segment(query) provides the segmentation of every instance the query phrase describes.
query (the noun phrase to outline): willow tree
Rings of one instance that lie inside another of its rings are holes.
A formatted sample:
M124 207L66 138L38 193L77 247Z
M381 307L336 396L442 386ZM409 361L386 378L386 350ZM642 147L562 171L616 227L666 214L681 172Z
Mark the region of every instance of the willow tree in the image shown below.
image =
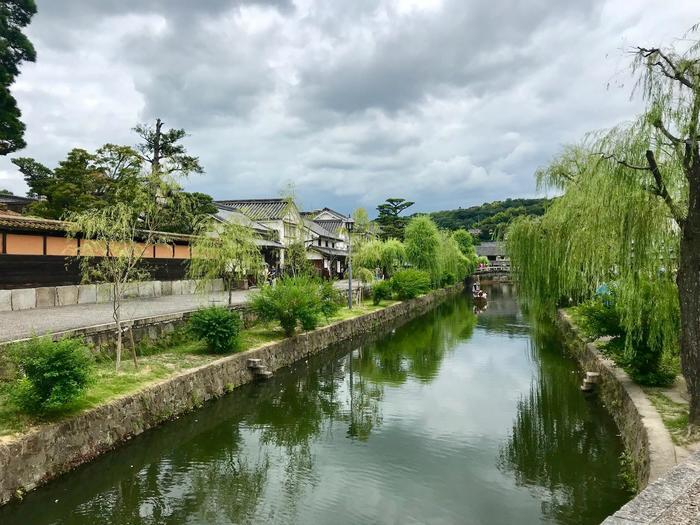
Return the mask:
M245 278L249 275L255 275L262 269L263 261L253 230L244 225L230 222L219 224L211 222L205 222L200 227L197 238L192 245L192 257L188 271L191 278L196 279L223 279L228 296L228 306L232 305L232 290L236 282Z
M582 149L570 149L554 164L540 174L542 180L565 188L564 197L554 204L539 224L532 221L520 221L511 231L509 245L517 260L524 288L545 290L554 301L557 294L584 295L596 281L614 272L622 284L623 322L649 344L672 345L676 339L680 349L681 367L687 382L690 396L690 423L700 423L700 42L684 40L685 50L640 47L635 49L632 70L638 80L635 89L646 103L645 112L633 122L587 137ZM544 273L535 268L538 263L560 270ZM531 263L525 259L529 250L534 258ZM677 308L680 319L674 319Z

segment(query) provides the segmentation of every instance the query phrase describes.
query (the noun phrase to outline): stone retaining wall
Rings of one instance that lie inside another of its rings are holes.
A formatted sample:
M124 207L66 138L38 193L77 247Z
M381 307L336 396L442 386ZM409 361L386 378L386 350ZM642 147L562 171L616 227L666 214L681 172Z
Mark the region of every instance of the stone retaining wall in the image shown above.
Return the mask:
M439 290L420 298L396 304L360 317L343 321L254 349L222 358L201 367L183 372L173 377L60 422L40 426L21 436L10 438L0 438L0 505L90 460L129 439L178 415L200 406L206 401L220 396L254 379L247 367L247 358L258 358L271 370L277 370L324 349L334 343L372 332L381 326L401 318L409 318L429 310L448 296L461 290L463 286L459 285L449 289Z
M620 431L623 442L633 462L638 486L642 489L649 483L669 472L677 463L675 449L670 435L658 413L639 385L633 382L626 372L615 365L612 360L603 356L593 343L587 343L580 336L570 316L561 309L558 313L558 322L569 348L580 363L584 371L599 372L600 378L598 393L610 411Z
M0 290L0 311L14 311L80 304L87 304L108 303L112 301L112 284L86 284L76 285ZM149 281L128 283L125 294L125 298L146 297L156 297L172 295L183 295L194 294L197 289L198 281L190 280L179 280L177 281ZM221 278L206 282L204 289L209 292L219 292L224 290L224 285Z
M666 475L652 483L632 500L603 522L603 525L646 525L650 524L665 525L697 525L700 521L700 453L696 453L671 470Z

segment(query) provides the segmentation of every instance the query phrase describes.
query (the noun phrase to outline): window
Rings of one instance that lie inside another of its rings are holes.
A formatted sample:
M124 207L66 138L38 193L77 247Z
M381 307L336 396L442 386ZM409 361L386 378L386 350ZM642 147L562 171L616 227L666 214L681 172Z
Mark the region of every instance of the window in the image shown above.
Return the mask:
M322 242L320 238L318 240L318 245L319 247L322 246Z

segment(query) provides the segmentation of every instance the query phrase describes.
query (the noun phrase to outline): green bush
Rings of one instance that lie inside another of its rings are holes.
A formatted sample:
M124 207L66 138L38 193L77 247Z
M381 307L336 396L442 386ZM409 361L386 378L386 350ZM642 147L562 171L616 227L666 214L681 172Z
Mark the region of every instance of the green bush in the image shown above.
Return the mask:
M279 280L275 286L266 285L258 292L253 295L250 303L252 308L259 318L266 321L278 321L287 336L292 336L299 322L306 331L317 327L319 316L325 311L329 311L333 308L332 301L324 301L321 291L322 287L317 280L306 276L297 277L285 277Z
M431 284L430 275L424 271L413 269L404 269L395 273L391 280L391 286L393 291L397 296L401 300L411 299L428 292Z
M384 280L385 281L380 281L374 284L372 288L372 299L374 305L379 305L382 300L386 300L391 299L392 295L392 286L390 281Z
M236 349L241 328L242 322L239 314L223 307L207 307L199 310L193 313L189 320L189 330L192 335L198 339L206 341L209 350L214 353L225 353Z
M332 281L322 281L320 285L321 305L321 312L327 319L337 313L345 302L346 298L341 291L335 288Z
M574 313L577 323L586 336L593 338L597 338L605 336L624 336L624 329L622 328L620 315L616 308L612 297L609 296L604 298L598 297L592 299L574 308Z
M19 408L29 413L41 413L59 409L79 397L90 382L94 359L89 349L81 340L68 338L55 342L48 338L35 338L27 342L17 345L13 350L13 358L22 374L12 390L12 398Z
M613 359L617 365L623 368L636 383L645 386L664 387L672 385L679 371L679 363L677 358L666 353L654 350L643 342L627 342L625 337L616 337L606 343L603 349L604 353Z
M454 273L448 272L446 272L441 276L440 281L440 286L443 287L450 286L456 283L457 282L457 278Z

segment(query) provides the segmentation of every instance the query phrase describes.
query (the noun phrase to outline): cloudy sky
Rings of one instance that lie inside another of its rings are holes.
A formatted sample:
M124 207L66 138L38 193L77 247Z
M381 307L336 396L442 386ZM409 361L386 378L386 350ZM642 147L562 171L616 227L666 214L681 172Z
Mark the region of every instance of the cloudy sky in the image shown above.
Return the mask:
M507 197L535 195L532 173L565 143L577 140L583 133L630 118L639 108L639 101L630 100L629 46L669 44L700 20L697 0L283 0L37 0L39 11L27 31L39 52L36 64L25 64L14 89L27 125L27 149L14 155L32 156L52 167L74 146L91 150L106 142L134 144L133 125L160 117L168 126L186 128L189 152L199 156L207 173L184 182L188 189L206 192L217 198L275 197L292 181L303 207L331 206L346 212L360 205L371 210L388 196L415 199L417 211L458 208ZM22 195L27 188L7 157L0 160L0 185Z

